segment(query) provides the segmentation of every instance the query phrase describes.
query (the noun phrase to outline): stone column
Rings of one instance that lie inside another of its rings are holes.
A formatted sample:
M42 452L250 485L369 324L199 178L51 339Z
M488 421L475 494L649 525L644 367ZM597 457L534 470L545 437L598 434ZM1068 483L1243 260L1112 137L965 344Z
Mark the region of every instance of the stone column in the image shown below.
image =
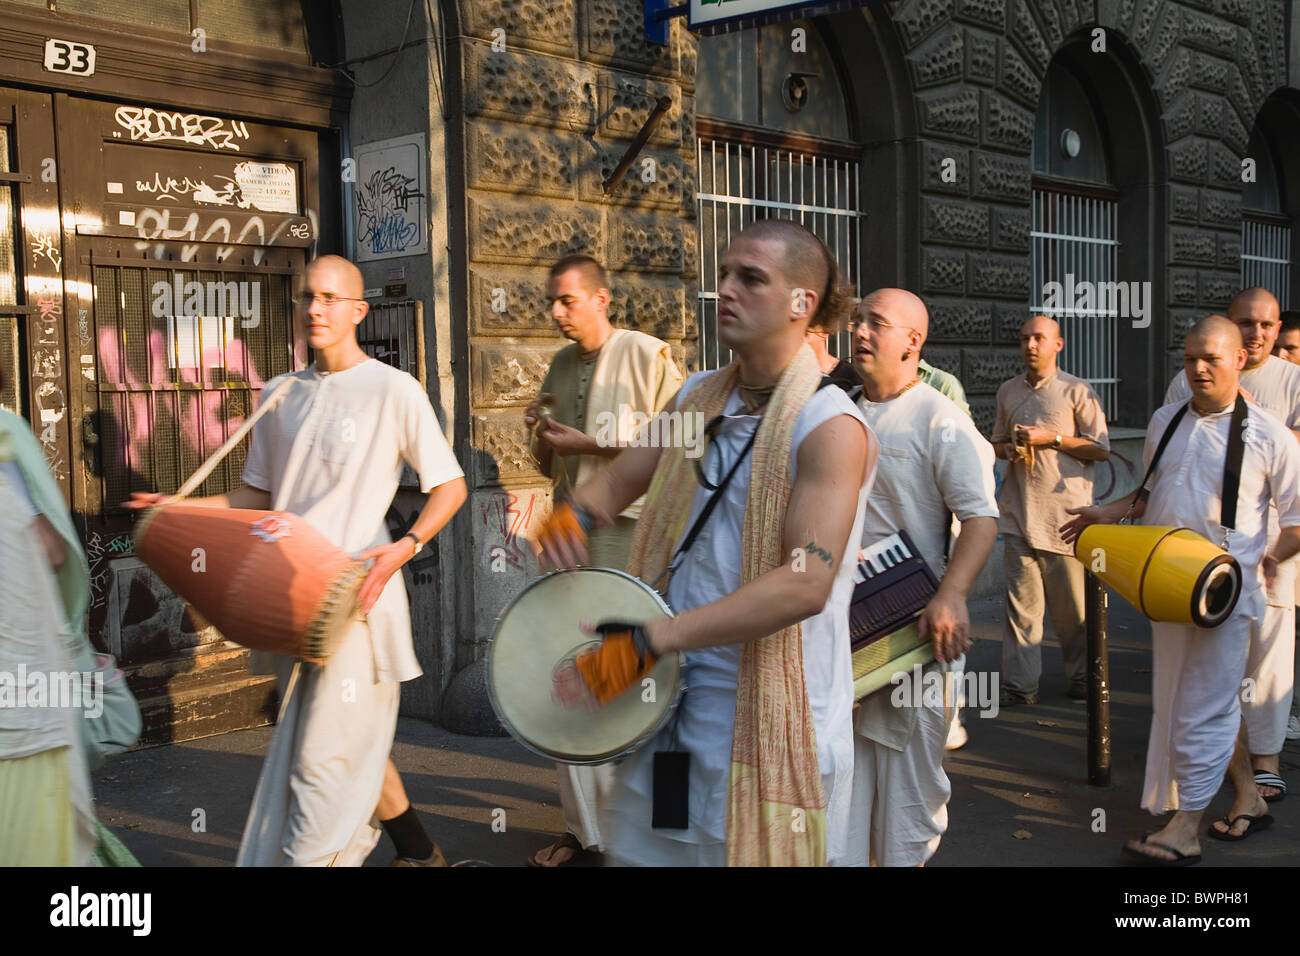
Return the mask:
M452 119L463 123L466 246L465 271L470 431L466 467L470 480L468 547L457 558L462 599L472 605L455 647L459 671L442 710L448 728L473 734L497 731L486 701L483 658L499 613L539 571L526 541L551 508L550 486L531 458L522 418L525 406L537 394L551 357L565 342L552 324L545 288L549 265L567 253L590 253L609 269L613 298L610 316L616 326L640 329L669 341L682 368L687 335L694 337L697 280L694 187L694 42L677 23L667 48L644 43L641 5L613 0L468 0L463 4L459 59L462 65L463 111ZM673 104L620 185L608 196L601 187L662 95Z

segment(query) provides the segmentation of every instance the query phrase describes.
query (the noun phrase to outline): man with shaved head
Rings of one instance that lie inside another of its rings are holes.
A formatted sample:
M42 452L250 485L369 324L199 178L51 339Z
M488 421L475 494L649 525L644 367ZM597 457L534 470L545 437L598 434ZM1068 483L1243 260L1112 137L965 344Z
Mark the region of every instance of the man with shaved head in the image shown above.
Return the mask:
M1087 524L1120 522L1127 514L1147 525L1190 528L1216 544L1224 541L1242 571L1242 592L1230 618L1213 629L1153 621L1152 716L1142 806L1153 814L1177 811L1161 830L1126 845L1126 852L1151 865L1183 865L1201 860L1201 818L1228 773L1237 793L1227 817L1203 832L1216 839L1239 840L1273 822L1254 780L1247 750L1237 739L1244 731L1240 696L1254 623L1264 612L1266 586L1272 584L1280 564L1300 551L1300 448L1288 428L1239 392L1239 375L1248 358L1237 325L1220 315L1197 322L1186 337L1184 367L1192 398L1158 408L1147 428L1144 461L1151 474L1143 489L1108 505L1069 509L1076 516L1059 530L1070 545ZM1240 476L1233 531L1225 535L1224 488L1233 470ZM1270 509L1275 509L1282 529L1276 536L1269 533ZM1161 443L1165 446L1153 470L1152 461ZM1228 442L1235 430L1244 440Z
M735 356L730 366L690 376L655 424L691 419L707 423L708 444L697 458L677 440L664 447L630 447L556 509L539 539L545 557L558 567L586 563L588 532L646 493L626 570L664 593L675 616L646 622L605 622L602 643L555 676L555 692L565 703L597 706L640 687L642 677L664 654L683 651L686 691L668 727L617 766L612 796L600 823L609 861L625 865L825 865L845 858L853 748L849 612L856 543L876 455L875 441L845 392L826 383L805 335L809 327L834 329L841 299L835 260L819 238L793 222L766 219L735 235L720 261L717 335ZM665 760L665 750L690 754L685 766Z
M1294 310L1285 310L1281 314L1278 336L1273 348L1273 355L1293 364L1300 365L1300 311Z
M1247 667L1253 693L1243 701L1253 767L1261 795L1270 803L1282 799L1287 788L1280 774L1280 753L1285 742L1294 684L1295 640L1295 586L1298 563L1292 560L1279 569L1275 584L1267 591L1267 604L1258 627L1253 633ZM1239 383L1251 399L1300 437L1300 367L1271 354L1280 332L1280 305L1270 291L1257 287L1244 290L1231 301L1227 317L1238 326L1248 356ZM1178 373L1165 395L1165 403L1186 401L1190 394L1186 372ZM1279 527L1275 516L1270 519L1270 531L1275 538Z
M441 864L441 853L427 840L388 757L395 734L401 683L422 673L413 649L408 603L400 569L447 523L467 497L465 481L422 385L408 374L369 357L358 344L355 331L367 312L362 274L350 261L329 254L309 263L299 303L316 360L305 370L275 377L263 386L263 399L278 403L254 428L243 472L244 485L228 494L187 502L211 507L285 511L302 516L336 546L371 565L358 596L363 613L325 664L300 663L285 655L252 652L253 672L276 674L284 702L241 841L237 866L359 866L375 846L381 832L370 823L378 810L399 851L398 865ZM384 520L399 483L404 463L414 468L428 499L409 532L393 543ZM160 495L136 493L127 507L143 508L160 502ZM283 601L283 595L268 594L267 601Z
M966 599L996 540L997 505L995 498L992 449L961 408L919 377L918 358L928 333L928 311L918 296L901 289L880 289L862 299L852 321L853 364L865 384L856 404L881 444L882 452L859 543L864 548L905 530L941 584L917 623L921 635L932 641L935 660L927 669L960 676L969 642L969 618ZM944 678L946 700L934 701L932 695L901 695L908 701L923 700L923 705L897 704L894 693L882 691L863 700L856 720L849 860L853 865L915 866L924 864L934 853L947 826L947 802L952 790L942 765L950 722L959 705L950 682ZM962 528L946 561L948 537L954 515Z
M1000 701L1003 707L1038 702L1045 611L1050 616L1064 659L1069 698L1086 700L1086 633L1083 604L1084 569L1057 531L1066 519L1065 508L1092 505L1094 462L1107 459L1109 452L1107 425L1099 400L1088 383L1059 369L1057 359L1065 344L1057 321L1041 314L1025 321L1020 328L1021 352L1026 372L1003 383L998 390L993 444L997 457L1011 461L1001 488L999 531L1003 534L1007 591Z

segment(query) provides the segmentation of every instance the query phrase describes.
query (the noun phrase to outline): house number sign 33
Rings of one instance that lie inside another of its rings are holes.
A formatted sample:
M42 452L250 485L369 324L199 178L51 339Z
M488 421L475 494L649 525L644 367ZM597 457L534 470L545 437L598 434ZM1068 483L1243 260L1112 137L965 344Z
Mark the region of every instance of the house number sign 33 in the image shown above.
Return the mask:
M95 49L92 45L71 41L50 38L46 41L44 53L44 68L48 71L83 76L91 76L95 70Z

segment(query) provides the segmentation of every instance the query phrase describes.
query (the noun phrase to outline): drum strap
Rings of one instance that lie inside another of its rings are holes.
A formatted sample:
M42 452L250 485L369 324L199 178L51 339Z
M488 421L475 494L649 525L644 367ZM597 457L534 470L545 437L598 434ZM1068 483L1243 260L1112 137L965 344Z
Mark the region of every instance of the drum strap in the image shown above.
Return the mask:
M761 420L741 450L736 461L715 488L674 554L662 577L663 586L657 590L666 595L669 583L681 561L690 549L720 500L740 466L744 462L753 446L761 423ZM819 391L835 382L829 376L824 376L815 391Z
M1242 461L1244 456L1245 430L1247 419L1247 405L1245 399L1238 393L1231 417L1222 487L1220 523L1224 530L1224 546L1226 547L1228 535L1235 529ZM1166 448L1190 406L1190 402L1177 411L1162 435L1139 489L1137 501L1145 501L1149 496L1148 484Z

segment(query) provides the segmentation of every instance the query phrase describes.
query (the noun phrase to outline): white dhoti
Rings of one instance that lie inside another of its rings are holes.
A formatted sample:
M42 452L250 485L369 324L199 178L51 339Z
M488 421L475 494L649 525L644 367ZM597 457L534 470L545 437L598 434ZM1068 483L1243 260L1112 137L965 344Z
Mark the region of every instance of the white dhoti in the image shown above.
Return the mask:
M587 766L565 764L557 764L558 789L567 832L572 833L586 850L604 850L599 822L600 809L608 802L613 784L614 764Z
M846 860L844 866L919 866L935 853L948 824L947 805L952 786L942 766L950 722L957 709L954 690L960 686L964 657L953 663L951 673L945 674L943 700L921 698L921 707L894 707L891 689L883 690L863 703L856 722L854 766Z
M606 765L611 772L610 788L600 807L600 827L604 839L607 865L618 866L686 867L726 865L725 833L710 829L701 823L702 812L712 799L725 799L725 781L716 773L706 773L696 756L692 755L689 777L690 825L684 829L652 828L654 752L674 749L671 729L665 728L654 738L617 764Z
M1253 685L1243 697L1242 707L1247 729L1250 754L1271 755L1280 753L1284 745L1294 686L1295 648L1295 606L1291 603L1292 591L1289 584L1278 590L1285 600L1284 606L1275 606L1271 597L1259 627L1252 632L1245 673ZM1295 572L1294 562L1287 561L1279 568L1279 577L1289 572L1293 577Z
M1172 810L1197 811L1205 809L1223 784L1240 728L1242 712L1239 698L1253 624L1251 618L1238 614L1218 628L1206 630L1195 626L1152 622L1153 662L1152 694L1153 712L1141 806L1155 815Z
M279 719L260 777L237 858L238 866L361 866L382 834L373 818L382 787L386 762L394 740L401 689L397 682L377 683L367 624L358 622L325 665L303 664ZM283 696L294 661L276 654L275 669Z

